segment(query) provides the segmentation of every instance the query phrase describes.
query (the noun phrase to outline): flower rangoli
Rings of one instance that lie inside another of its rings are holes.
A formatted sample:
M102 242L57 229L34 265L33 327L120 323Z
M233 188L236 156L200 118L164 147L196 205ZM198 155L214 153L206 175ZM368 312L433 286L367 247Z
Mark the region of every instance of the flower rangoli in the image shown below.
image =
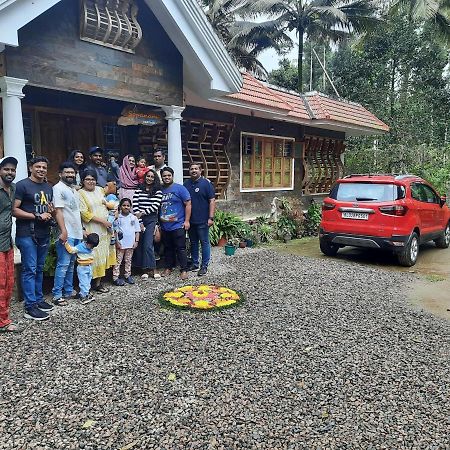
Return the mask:
M200 285L198 286L184 286L162 294L161 299L162 303L168 306L172 306L184 309L205 310L218 309L235 305L241 302L242 299L240 294L233 290L225 287L209 285Z

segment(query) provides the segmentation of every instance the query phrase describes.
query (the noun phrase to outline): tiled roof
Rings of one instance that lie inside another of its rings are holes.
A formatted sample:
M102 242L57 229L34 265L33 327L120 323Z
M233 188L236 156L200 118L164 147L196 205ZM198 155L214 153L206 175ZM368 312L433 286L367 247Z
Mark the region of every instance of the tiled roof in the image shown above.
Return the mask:
M312 126L316 120L325 121L342 125L354 126L386 132L389 131L389 127L368 110L359 104L339 99L334 99L318 92L307 93L302 95L291 91L285 91L258 80L247 73L243 73L243 85L239 93L227 95L227 97L239 100L239 102L276 110L277 113L285 114L293 119L298 119L303 123L310 121Z
M317 93L306 93L305 97L315 118L319 120L327 120L356 125L368 128L372 128L384 131L389 131L389 127L380 120L373 114L361 105L356 103L339 100L331 98L323 94Z
M293 108L274 92L263 84L265 83L258 80L247 73L243 73L243 85L239 93L226 95L229 97L248 103L252 103L256 105L269 107L288 112Z
M272 87L271 90L272 92L276 92L278 96L288 103L291 107L288 115L296 118L309 120L311 118L306 106L304 97L294 93L275 90Z

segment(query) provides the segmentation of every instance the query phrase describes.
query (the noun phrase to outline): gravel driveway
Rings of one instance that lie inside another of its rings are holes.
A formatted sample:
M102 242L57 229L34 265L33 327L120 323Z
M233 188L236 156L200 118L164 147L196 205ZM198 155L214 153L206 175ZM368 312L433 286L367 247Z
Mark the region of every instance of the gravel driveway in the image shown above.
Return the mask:
M211 313L195 313L160 309L156 299L158 291L181 285L177 277L115 289L113 294L86 306L73 304L57 310L47 323L33 324L18 336L0 336L3 357L0 364L0 449L365 449L450 449L450 323L409 307L405 293L415 276L332 260L282 255L266 249L240 249L235 257L225 257L215 249L211 273L200 281L224 285L242 291L248 299L242 307ZM191 274L189 283L201 280Z

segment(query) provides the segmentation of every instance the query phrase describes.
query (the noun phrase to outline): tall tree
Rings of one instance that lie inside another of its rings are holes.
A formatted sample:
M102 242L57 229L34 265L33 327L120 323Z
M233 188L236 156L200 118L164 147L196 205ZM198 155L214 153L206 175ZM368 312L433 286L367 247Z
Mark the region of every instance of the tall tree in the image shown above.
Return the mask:
M298 58L297 65L298 81L297 90L302 93L304 89L303 76L303 65L304 43L305 38L309 38L315 42L338 42L344 40L352 33L362 33L372 29L380 21L375 15L378 7L370 0L254 0L247 5L246 12L255 15L266 14L273 18L273 26L282 31L295 31L298 41Z
M391 7L391 11L394 15L400 12L406 12L410 22L422 22L424 21L429 25L433 26L438 35L446 44L450 44L450 0L393 0Z
M277 24L270 20L261 22L246 20L249 16L248 10L253 0L199 0L211 24L219 36L238 67L265 79L267 72L258 59L261 52L269 48L281 53L292 45L291 40L284 30L276 26Z

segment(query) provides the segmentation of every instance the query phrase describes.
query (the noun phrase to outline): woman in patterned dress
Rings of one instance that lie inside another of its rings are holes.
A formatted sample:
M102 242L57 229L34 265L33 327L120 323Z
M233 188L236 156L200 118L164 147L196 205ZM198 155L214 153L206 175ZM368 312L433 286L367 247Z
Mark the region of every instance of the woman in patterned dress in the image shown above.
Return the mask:
M93 250L94 262L92 267L93 271L93 289L98 292L105 293L109 291L101 282L106 270L116 264L116 256L115 245L111 245L111 223L107 220L108 216L108 211L105 205L105 194L104 190L96 185L97 180L97 176L95 171L88 169L83 172L81 182L83 187L80 191L80 211L83 225L87 233L98 233L100 240L99 245Z

